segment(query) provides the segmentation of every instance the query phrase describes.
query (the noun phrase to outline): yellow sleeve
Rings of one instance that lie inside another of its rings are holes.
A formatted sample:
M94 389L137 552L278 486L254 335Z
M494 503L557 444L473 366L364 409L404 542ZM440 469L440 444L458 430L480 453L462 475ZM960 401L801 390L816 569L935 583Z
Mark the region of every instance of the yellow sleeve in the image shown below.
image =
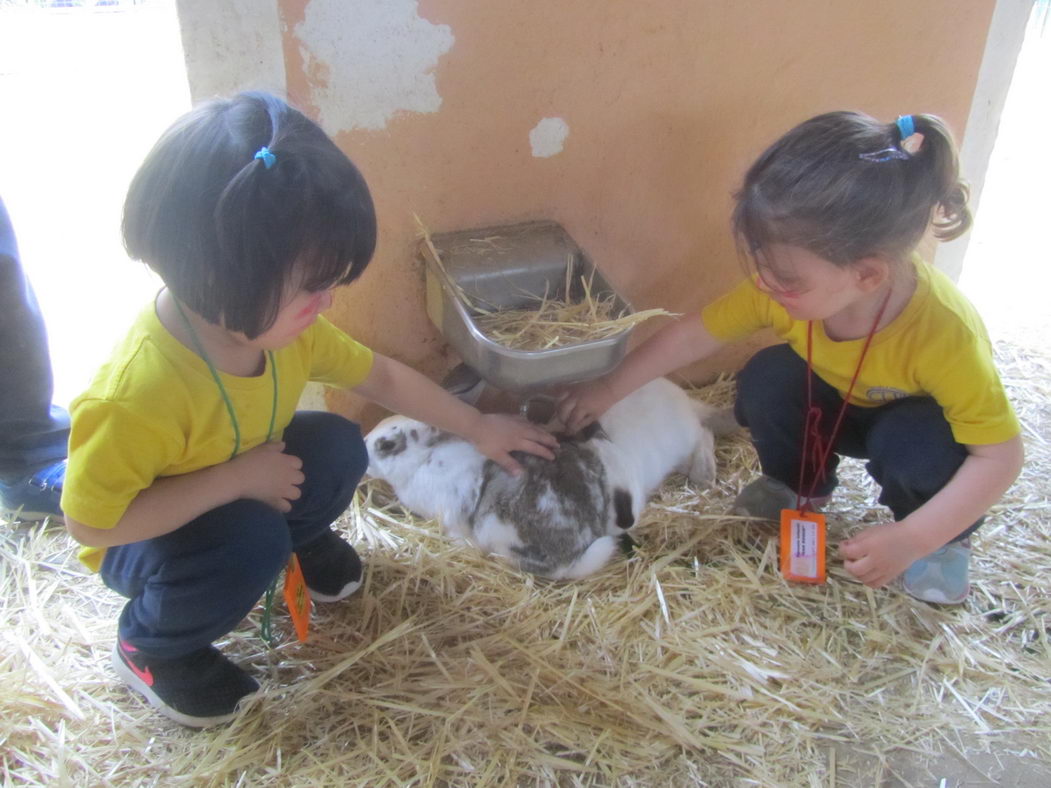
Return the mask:
M71 427L68 465L61 501L63 511L77 521L94 528L107 529L114 527L138 493L152 485L162 470L173 463L183 448L174 433L167 434L121 405L105 399L86 398L74 402L71 408Z
M1006 441L1020 434L1020 424L1007 396L994 362L991 349L982 338L974 337L972 343L959 343L954 352L945 353L942 364L931 358L932 368L924 387L941 406L956 441L962 444L987 445Z
M365 380L372 368L373 356L371 349L357 342L326 319L320 316L314 326L309 376L310 380L344 388L353 388Z
M745 279L732 290L704 307L701 313L702 322L711 335L722 342L729 342L740 339L762 328L773 325L769 307L770 301L755 285L752 279Z

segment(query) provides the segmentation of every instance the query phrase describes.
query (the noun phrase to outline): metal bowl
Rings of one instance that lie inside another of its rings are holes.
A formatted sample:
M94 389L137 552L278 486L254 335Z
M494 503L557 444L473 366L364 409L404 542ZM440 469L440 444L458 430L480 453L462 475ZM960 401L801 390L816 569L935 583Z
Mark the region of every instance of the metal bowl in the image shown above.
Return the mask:
M427 314L459 356L490 385L511 392L528 393L597 377L614 368L625 355L631 328L608 337L542 350L532 351L512 349L495 342L479 330L467 306L457 292L457 286L471 300L493 310L526 308L546 295L565 299L567 269L570 265L571 301L583 299L581 276L590 281L593 297L614 296L616 307L630 315L632 306L618 295L561 226L555 222L541 221L433 235L431 240L441 257L441 267L425 253Z

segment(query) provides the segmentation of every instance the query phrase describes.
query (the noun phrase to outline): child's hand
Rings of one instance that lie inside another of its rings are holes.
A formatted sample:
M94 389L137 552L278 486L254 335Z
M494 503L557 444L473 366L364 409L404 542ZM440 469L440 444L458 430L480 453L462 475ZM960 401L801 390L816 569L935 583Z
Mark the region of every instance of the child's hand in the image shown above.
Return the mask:
M300 458L284 453L285 442L269 442L256 447L239 455L229 463L240 486L240 497L259 500L282 512L290 511L292 502L301 496L300 485L305 479Z
M899 575L915 561L924 555L923 548L915 544L909 529L896 522L870 526L851 538L841 543L838 551L848 572L867 586L874 588L882 587Z
M558 448L558 440L547 431L531 423L522 417L499 414L482 414L479 419L477 429L473 431L469 438L481 453L498 464L513 475L519 475L522 471L521 465L510 456L511 451L523 451L550 460L555 459L553 450Z
M573 434L600 418L616 401L608 384L602 379L602 378L569 387L562 395L557 408L557 414L569 434Z

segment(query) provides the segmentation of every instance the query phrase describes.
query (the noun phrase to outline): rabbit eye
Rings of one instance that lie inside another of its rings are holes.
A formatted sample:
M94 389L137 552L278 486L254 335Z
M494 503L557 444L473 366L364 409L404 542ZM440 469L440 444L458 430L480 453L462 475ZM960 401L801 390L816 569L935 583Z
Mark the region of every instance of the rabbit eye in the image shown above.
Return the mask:
M377 456L382 457L388 457L395 456L401 453L406 449L407 445L406 436L402 433L398 433L392 438L381 438L375 442L375 448Z

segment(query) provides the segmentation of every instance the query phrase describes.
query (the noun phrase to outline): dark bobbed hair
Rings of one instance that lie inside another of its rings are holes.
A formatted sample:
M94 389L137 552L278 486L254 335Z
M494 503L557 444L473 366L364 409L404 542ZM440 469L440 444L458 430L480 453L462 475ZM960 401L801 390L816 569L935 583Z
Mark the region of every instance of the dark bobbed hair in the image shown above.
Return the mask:
M749 259L769 244L779 243L801 247L837 265L847 265L870 255L902 261L914 250L932 223L938 240L949 240L962 234L971 226L967 185L960 180L958 157L952 137L944 123L934 115L912 115L915 132L924 136L918 151L904 152L897 123L882 123L860 112L838 111L816 116L795 127L767 149L749 169L736 199L732 225L742 257ZM894 156L867 156L890 149L897 152Z
M268 329L275 320L288 284L316 291L351 282L363 272L374 252L377 225L372 199L361 173L318 125L280 99L267 93L248 92L200 104L173 124L158 140L133 178L124 204L123 233L127 252L156 271L175 296L207 320L254 338ZM270 169L256 154L265 145L275 159Z

